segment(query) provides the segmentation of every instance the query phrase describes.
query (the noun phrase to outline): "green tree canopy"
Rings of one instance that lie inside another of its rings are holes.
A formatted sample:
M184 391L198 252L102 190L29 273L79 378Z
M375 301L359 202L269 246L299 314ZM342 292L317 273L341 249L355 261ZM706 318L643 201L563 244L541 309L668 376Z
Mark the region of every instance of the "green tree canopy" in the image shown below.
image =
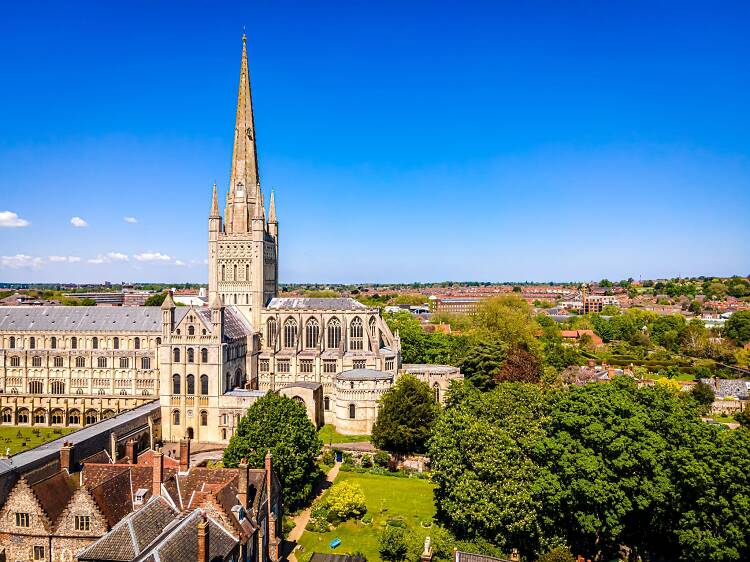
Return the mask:
M241 418L237 432L232 436L223 456L224 465L228 467L236 467L242 458L246 458L251 467L263 468L266 452L271 451L274 469L281 483L284 502L288 507L293 508L303 505L310 495L319 471L316 460L321 450L322 444L315 427L309 419L305 407L293 399L270 392L249 407L246 414Z
M732 339L739 345L743 345L750 342L750 310L735 311L726 322L723 332L725 336Z
M424 451L435 419L438 413L439 407L429 386L412 375L405 374L400 377L395 384L382 395L379 405L378 416L372 431L372 440L377 447L391 452L406 454Z
M149 296L145 301L144 306L161 306L166 298L168 292L160 292Z

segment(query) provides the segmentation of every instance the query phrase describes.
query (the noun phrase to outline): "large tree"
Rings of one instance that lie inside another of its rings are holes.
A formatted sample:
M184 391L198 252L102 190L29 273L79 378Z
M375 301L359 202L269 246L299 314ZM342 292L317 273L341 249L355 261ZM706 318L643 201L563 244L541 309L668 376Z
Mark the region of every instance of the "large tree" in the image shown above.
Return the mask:
M481 390L488 390L495 386L495 379L506 355L507 344L495 339L486 339L479 337L472 337L464 356L459 365L466 380Z
M741 310L733 313L725 324L723 332L725 336L733 340L739 345L743 345L750 342L750 310Z
M372 441L378 448L397 453L406 454L424 451L439 407L429 386L410 375L401 375L396 383L384 393L380 400L378 415L372 431Z
M271 451L274 469L280 480L284 502L292 509L303 504L310 496L319 471L316 460L321 450L322 444L315 427L309 419L305 407L300 403L284 396L269 392L253 404L241 419L236 434L232 436L223 456L224 465L228 467L236 467L242 458L246 458L251 467L263 468L266 452Z

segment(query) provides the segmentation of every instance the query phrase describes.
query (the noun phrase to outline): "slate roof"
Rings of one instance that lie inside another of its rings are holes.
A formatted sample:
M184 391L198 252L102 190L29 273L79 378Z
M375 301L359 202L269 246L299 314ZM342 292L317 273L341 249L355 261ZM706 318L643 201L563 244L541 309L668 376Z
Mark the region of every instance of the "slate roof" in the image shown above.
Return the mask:
M86 548L79 554L78 559L82 561L95 560L120 561L124 562L133 560L161 534L168 525L174 521L177 513L164 498L159 497L150 501L139 510L128 515L113 527L111 531Z
M742 400L748 399L750 394L750 381L739 379L725 379L703 378L702 377L701 382L710 386L713 388L717 397L735 397Z
M351 298L309 298L287 297L275 297L269 303L266 309L273 310L337 310L341 311L360 310L368 310L367 306Z
M296 381L298 382L289 383L282 388L303 388L311 390L315 390L322 387L322 384L320 383L308 381Z
M159 539L150 556L162 562L181 562L197 560L197 550L198 542L197 537L198 525L202 517L202 510L194 510L185 517L174 521L173 525L166 530L165 536ZM239 539L228 532L212 518L208 518L208 528L209 560L224 560L239 543Z
M390 373L371 369L353 369L351 370L344 371L336 375L336 379L341 380L392 380L394 376Z
M468 553L460 551L455 551L454 562L510 562L506 559L502 559L486 555L472 553Z
M106 307L72 306L19 306L17 307L0 307L0 332L49 331L75 332L150 333L161 333L161 307ZM253 333L252 327L237 308L228 305L224 313L225 335L231 340ZM211 312L208 308L194 308L208 327L212 327ZM175 307L175 323L180 323L191 307Z

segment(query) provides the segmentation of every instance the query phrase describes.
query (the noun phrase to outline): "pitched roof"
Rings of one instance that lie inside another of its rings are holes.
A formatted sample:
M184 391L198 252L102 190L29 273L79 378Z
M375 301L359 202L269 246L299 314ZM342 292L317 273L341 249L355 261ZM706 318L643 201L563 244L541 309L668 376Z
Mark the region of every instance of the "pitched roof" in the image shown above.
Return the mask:
M59 471L51 476L35 483L30 486L54 528L58 518L64 510L65 507L77 488L74 478L68 475L66 471Z
M113 527L111 531L89 546L79 554L79 560L131 561L153 542L175 518L177 514L168 501L161 497L157 497L150 501L139 510L131 513L125 517Z
M20 306L16 307L0 307L0 331L11 332L34 331L54 331L87 332L99 331L124 333L129 332L140 333L161 332L161 313L159 307L104 307L82 306Z
M456 551L454 558L454 562L510 562L506 559L502 559L486 555Z
M351 298L339 297L341 298L311 298L289 297L275 297L269 303L266 309L275 310L339 310L343 311L356 310L368 310L367 306Z

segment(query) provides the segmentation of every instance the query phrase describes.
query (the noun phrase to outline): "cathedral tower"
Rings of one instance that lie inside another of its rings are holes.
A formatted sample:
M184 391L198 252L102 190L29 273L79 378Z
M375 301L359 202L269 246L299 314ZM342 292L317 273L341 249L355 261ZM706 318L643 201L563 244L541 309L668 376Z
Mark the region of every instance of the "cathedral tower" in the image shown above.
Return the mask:
M218 293L226 305L236 305L256 329L260 329L262 308L277 294L277 246L278 225L275 214L275 200L271 200L271 214L267 223L258 169L256 140L247 56L246 38L243 34L243 42L230 182L227 194L223 221L219 211L217 193L214 185L209 223L209 296L210 302Z

